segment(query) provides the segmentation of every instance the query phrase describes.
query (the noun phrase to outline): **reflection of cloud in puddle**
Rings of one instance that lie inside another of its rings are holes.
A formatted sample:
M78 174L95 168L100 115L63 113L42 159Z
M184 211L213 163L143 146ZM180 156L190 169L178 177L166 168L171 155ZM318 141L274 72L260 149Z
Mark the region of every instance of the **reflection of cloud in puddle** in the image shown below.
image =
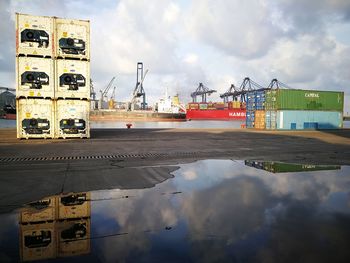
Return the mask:
M197 177L197 173L195 171L191 170L186 170L188 171L184 171L183 174L185 179L188 180L195 180Z
M102 249L105 256L104 261L112 261L116 258L133 260L135 256L150 252L154 241L149 235L156 236L167 226L174 229L185 222L187 239L192 253L201 252L203 261L211 255L223 255L222 261L226 261L224 248L228 245L233 246L242 242L272 242L272 248L279 245L280 240L289 241L283 245L287 251L296 252L292 246L299 244L300 240L307 239L312 244L321 230L327 231L328 223L326 214L318 213L325 208L320 205L327 200L333 191L341 191L346 193L333 197L332 201L327 203L327 209L337 207L336 211L344 213L348 199L349 176L337 176L339 172L320 172L277 174L272 174L265 171L247 169L237 162L210 160L181 166L180 170L174 172L175 178L154 188L128 192L133 198L117 200L109 204L108 211L104 211L104 215L114 219L118 225L117 231L130 233L122 237L103 240ZM262 254L258 255L259 259L269 258L273 250L268 247L261 247ZM331 226L338 235L345 227L336 221L332 221ZM181 191L180 195L173 196L161 194ZM268 228L269 235L261 238L262 233ZM314 227L319 222L324 220L322 228ZM326 237L333 241L334 237L325 233ZM152 230L151 234L145 233L144 230ZM125 193L115 191L116 196ZM290 241L288 235L292 235L294 239ZM307 228L309 232L305 232L304 221ZM344 242L349 240L344 236ZM283 254L282 250L277 253Z
M156 188L140 190L130 190L129 193L131 197L126 199L108 201L105 204L105 210L102 211L104 218L115 220L117 227L110 226L108 234L115 233L129 233L126 235L101 240L98 245L103 252L100 254L104 255L103 261L108 262L115 262L116 257L122 260L133 258L138 253L146 253L152 245L152 240L150 240L148 231L155 232L162 230L167 226L171 227L176 226L178 219L178 214L172 202L172 198L166 198L169 196L160 194L163 193L176 192L172 184L166 184ZM96 227L100 227L97 223Z

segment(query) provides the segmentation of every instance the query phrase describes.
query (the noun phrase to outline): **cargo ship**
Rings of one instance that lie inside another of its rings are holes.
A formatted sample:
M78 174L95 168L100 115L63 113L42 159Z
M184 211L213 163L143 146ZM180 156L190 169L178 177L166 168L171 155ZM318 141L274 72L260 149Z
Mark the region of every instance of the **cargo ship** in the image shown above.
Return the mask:
M245 120L246 116L246 112L245 103L237 101L233 101L226 103L221 102L213 103L212 102L206 103L189 103L187 106L186 119L189 120Z
M4 114L2 116L3 119L14 120L16 120L16 108L11 105L5 105L3 108Z
M186 121L186 114L181 112L177 113L169 113L157 112L150 110L149 111L145 110L140 110L130 111L113 109L111 110L94 110L90 111L90 121L118 121L122 120L135 121Z
M105 109L95 110L90 111L90 120L95 121L116 121L120 120L139 121L186 121L186 116L185 107L181 105L177 94L172 98L168 96L166 91L166 94L164 98L159 99L154 108L150 108L145 110L136 110L128 111L126 106L119 108L115 108L114 101L110 106L109 104L109 109Z

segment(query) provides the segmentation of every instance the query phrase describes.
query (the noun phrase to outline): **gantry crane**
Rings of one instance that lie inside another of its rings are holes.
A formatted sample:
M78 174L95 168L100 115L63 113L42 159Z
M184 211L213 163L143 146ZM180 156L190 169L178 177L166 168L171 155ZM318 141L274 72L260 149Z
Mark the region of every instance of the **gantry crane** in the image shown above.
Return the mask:
M114 82L116 78L117 77L113 77L108 84L104 90L100 90L100 104L99 108L102 109L103 107L103 102L108 102L108 97L107 95Z
M146 95L145 91L143 87L143 82L148 72L148 69L147 69L144 74L143 68L143 64L142 62L138 62L137 65L137 74L136 85L133 92L131 101L129 105L128 110L134 110L134 108L138 98L142 97L141 108L143 110L145 110L147 105L146 100Z
M201 83L199 83L199 85L195 91L191 93L191 95L193 102L197 102L197 96L201 96L202 97L202 101L201 102L205 103L207 98L207 93L209 97L212 93L216 92L216 90L212 90L208 88Z
M230 87L225 93L221 94L220 95L220 99L221 97L224 101L224 103L230 102L229 101L229 99L232 95L232 100L236 100L237 98L237 93L239 92L239 88L237 87L233 84L232 83Z
M115 96L116 90L116 86L114 86L112 93L109 100L108 105L109 109L114 109L116 105Z
M232 97L234 101L235 99L236 101L239 96L241 102L246 102L246 93L253 90L265 90L268 88L265 88L252 80L248 77L245 77L243 81L239 88L238 88L233 84L232 83L228 91L220 95L221 96L219 97L224 99L224 103L229 101L229 97Z
M276 79L272 79L268 87L266 88L268 89L272 89L276 88L274 89L285 88L290 89L292 88L287 85L281 82L275 78Z

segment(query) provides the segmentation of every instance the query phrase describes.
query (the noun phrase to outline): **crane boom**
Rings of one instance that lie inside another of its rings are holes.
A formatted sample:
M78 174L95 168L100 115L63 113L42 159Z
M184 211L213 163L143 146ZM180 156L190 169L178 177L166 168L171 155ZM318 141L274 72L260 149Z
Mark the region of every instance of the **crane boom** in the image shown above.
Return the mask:
M209 96L213 93L217 91L215 90L210 89L203 85L203 83L199 83L199 85L195 91L191 93L191 96L193 100L193 102L197 102L197 96L201 96L202 98L202 102L206 102L207 96L207 95Z

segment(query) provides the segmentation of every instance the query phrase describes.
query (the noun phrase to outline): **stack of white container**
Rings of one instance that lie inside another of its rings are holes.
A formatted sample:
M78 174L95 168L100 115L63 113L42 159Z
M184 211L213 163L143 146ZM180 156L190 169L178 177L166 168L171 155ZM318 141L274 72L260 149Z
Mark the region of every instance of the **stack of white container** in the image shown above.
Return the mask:
M16 86L17 108L17 138L24 138L90 138L89 120L90 78L90 30L89 21L64 19L53 17L34 16L21 14L16 14Z

